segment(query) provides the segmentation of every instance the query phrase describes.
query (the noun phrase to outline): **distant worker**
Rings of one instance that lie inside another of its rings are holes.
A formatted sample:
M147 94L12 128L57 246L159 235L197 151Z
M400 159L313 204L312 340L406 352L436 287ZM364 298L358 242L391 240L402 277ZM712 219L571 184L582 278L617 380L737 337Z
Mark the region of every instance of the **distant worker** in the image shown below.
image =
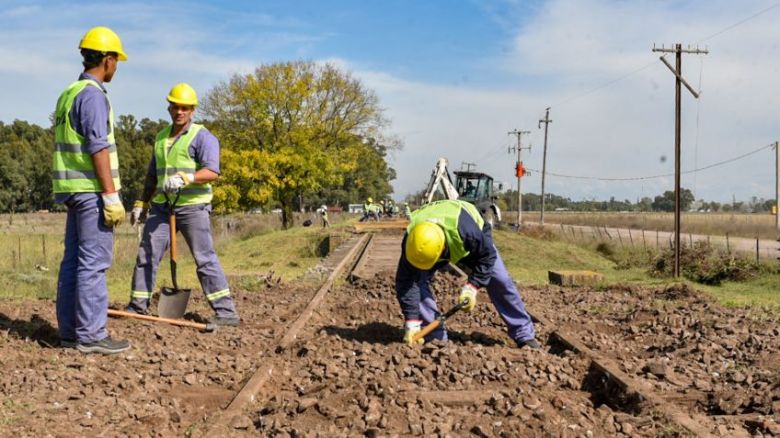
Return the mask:
M364 209L363 216L360 220L360 222L368 221L372 219L378 221L380 212L381 213L382 208L378 205L373 203L373 199L369 196L363 206Z
M148 219L144 227L131 285L131 299L127 310L139 313L146 313L154 290L156 274L161 260L170 243L169 211L170 205L166 198L175 203L174 213L176 217L177 230L181 231L195 259L198 278L207 300L216 315L211 321L217 325L238 326L240 322L223 269L218 259L213 244L210 221L212 190L210 183L219 177L220 167L220 144L216 137L201 125L191 122L198 102L195 90L185 82L174 86L167 95L168 110L172 123L157 134L152 158L149 165L141 199L136 201L131 216L131 222L136 223L142 220L151 200L151 208Z
M328 215L327 206L323 204L318 210L319 213L321 217L322 222L322 226L323 228L331 226L330 225Z
M412 213L408 202L405 202L404 205L404 215L407 219L411 219L411 215Z
M469 300L464 310L471 312L476 304L478 288L485 288L497 311L507 325L510 338L520 347L541 348L535 337L535 331L533 323L525 308L523 301L493 242L491 226L483 220L479 212L473 204L458 200L443 200L426 205L415 211L402 243L402 253L396 273L396 292L405 320L404 342L411 344L413 336L420 331L423 324L429 324L441 315L429 287L429 283L435 271L445 266L448 262L462 266L469 272L468 283L462 287L458 302ZM447 333L440 327L426 337L427 341L434 339L447 340Z
M114 354L129 349L130 343L126 340L116 340L109 337L107 330L108 291L106 283L106 272L112 264L114 229L125 219L125 211L119 195L120 185L118 156L113 122L114 113L104 85L112 80L117 70L118 62L127 60L120 38L110 28L94 27L85 34L79 44L84 70L76 81L69 85L58 99L55 111L55 148L52 161L53 165L52 182L56 202L65 204L68 210L64 242L64 253L58 278L56 305L59 334L62 347L75 348L84 353Z

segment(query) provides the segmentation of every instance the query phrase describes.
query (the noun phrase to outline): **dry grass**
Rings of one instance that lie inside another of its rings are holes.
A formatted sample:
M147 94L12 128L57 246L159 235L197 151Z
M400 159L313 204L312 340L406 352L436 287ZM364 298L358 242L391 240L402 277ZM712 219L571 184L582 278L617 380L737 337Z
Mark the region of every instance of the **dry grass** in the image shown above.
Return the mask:
M681 231L686 234L725 235L750 238L776 239L780 234L775 226L775 216L767 214L731 213L683 213L681 220ZM674 213L650 213L584 212L545 212L545 223L623 228L666 231L674 231ZM523 221L539 222L540 212L523 212ZM503 212L502 216L511 223L516 217L516 212Z

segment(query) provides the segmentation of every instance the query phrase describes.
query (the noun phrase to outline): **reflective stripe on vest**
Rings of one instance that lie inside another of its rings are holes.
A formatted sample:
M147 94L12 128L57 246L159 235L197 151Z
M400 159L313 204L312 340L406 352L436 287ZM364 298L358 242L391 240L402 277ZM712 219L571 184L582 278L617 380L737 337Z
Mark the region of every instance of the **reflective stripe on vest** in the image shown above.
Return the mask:
M157 194L152 201L157 204L166 202L163 192L164 183L171 176L183 172L191 175L201 168L189 154L189 147L203 126L192 122L187 132L178 137L167 152L166 141L170 135L172 126L170 125L158 133L154 149L157 178ZM212 189L209 183L200 184L192 183L180 189L180 195L176 205L179 206L210 203L212 199Z
M409 226L407 228L407 234L418 224L426 221L436 223L441 226L444 232L449 250L449 262L455 264L470 253L464 248L464 244L458 230L459 217L462 210L465 209L481 230L484 225L484 221L479 212L473 204L464 201L454 200L442 200L424 206L412 213Z
M109 107L107 140L109 144L108 148L110 169L115 189L121 190L117 150L115 142L113 121L114 113L108 96L96 81L88 79L73 82L59 97L55 111L55 150L52 157L52 177L53 193L60 193L102 192L103 188L97 177L91 155L87 152L86 139L73 128L70 118L71 109L76 98L87 86L93 86L99 89L106 97Z

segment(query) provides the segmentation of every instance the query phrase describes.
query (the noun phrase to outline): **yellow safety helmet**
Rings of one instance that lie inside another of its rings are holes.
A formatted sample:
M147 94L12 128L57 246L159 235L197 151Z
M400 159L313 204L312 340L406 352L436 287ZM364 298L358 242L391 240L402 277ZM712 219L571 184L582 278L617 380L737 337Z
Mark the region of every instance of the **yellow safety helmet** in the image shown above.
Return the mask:
M368 203L373 203L373 199L370 197L368 197L367 200Z
M88 49L103 52L117 52L119 61L126 61L128 58L123 48L120 38L114 31L109 28L101 26L90 28L82 38L79 44L79 49Z
M413 266L422 270L430 270L438 260L444 250L446 241L444 232L440 226L432 222L423 222L416 225L411 231L407 237L405 248L405 253L407 261Z
M198 102L197 99L197 95L194 89L188 83L179 83L171 89L167 98L169 102L178 104L196 106Z

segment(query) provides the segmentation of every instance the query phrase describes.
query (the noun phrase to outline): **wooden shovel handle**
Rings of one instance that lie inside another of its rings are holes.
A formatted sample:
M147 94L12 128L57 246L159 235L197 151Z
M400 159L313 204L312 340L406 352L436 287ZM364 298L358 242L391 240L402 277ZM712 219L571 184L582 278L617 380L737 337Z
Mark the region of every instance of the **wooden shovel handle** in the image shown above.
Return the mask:
M426 336L440 326L441 322L438 318L429 324L419 332L413 336L412 341L416 342Z
M161 322L179 326L195 328L205 331L209 330L207 324L198 323L190 321L175 319L151 316L152 315L144 315L131 312L121 311L112 309L108 309L108 316L125 317L138 319L155 322Z
M176 236L177 232L176 225L176 218L175 214L171 214L169 218L170 232L171 232L170 241L170 246L171 244L170 250L171 260L175 262L177 260L176 247L177 249L176 240Z

